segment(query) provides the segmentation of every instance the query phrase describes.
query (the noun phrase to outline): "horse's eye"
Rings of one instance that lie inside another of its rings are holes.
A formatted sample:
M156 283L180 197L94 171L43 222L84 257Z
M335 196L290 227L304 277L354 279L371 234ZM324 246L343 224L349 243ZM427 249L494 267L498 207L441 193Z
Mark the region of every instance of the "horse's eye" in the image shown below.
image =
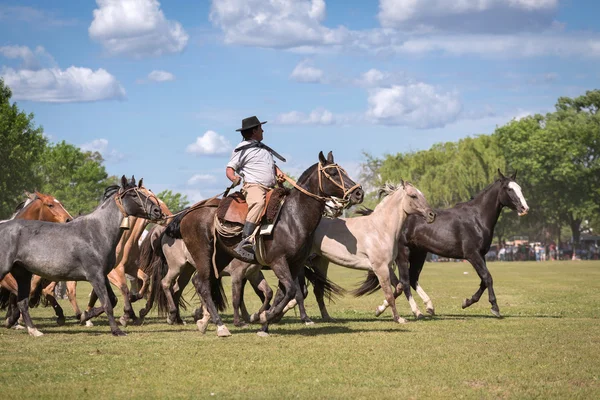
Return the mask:
M50 208L53 208L55 206L51 203L49 203L46 205Z
M414 199L417 199L417 195L411 194L410 197Z

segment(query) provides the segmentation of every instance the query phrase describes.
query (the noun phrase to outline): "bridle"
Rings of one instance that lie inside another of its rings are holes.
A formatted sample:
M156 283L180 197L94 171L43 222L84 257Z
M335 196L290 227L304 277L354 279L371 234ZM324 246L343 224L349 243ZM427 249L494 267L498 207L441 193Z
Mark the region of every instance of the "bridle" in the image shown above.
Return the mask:
M152 219L150 213L148 206L149 203L153 203L151 199L155 200L154 204L158 205L160 204L157 197L151 192L145 193L146 199L142 200L140 193L141 189L137 187L133 187L123 190L121 187L114 197L115 201L124 218L129 216L126 212L123 205L123 198L128 192L132 191L136 194L137 200L133 200L139 205L143 208L147 215L148 219Z
M341 198L334 196L323 196L312 193L302 187L295 181L286 175L285 178L290 184L303 193L313 198L325 203L333 203L327 207L340 209L347 208L350 204L349 196L353 191L361 186L359 183L347 189L344 181L343 176L348 176L347 172L337 164L332 164L324 165L319 161L318 166L319 193L324 194L323 185L323 176L337 187L341 189L343 193L343 197ZM334 169L337 171L340 178L340 182L336 182L332 176L326 172L329 169Z

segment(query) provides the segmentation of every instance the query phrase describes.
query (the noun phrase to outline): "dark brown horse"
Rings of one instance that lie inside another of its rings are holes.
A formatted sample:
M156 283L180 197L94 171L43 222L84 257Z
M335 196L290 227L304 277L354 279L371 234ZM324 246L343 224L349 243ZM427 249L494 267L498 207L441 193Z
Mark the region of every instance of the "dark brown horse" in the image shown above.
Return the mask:
M325 203L333 198L342 200L345 205L361 203L364 195L362 188L349 178L346 172L335 163L331 151L326 159L321 151L318 162L306 170L301 176L284 203L277 223L272 234L264 238L264 264L270 266L279 280L279 286L272 307L260 314L259 321L263 326L259 332L260 336L268 334L268 324L280 316L284 308L294 296L297 288L294 282L310 251L312 244L312 235L320 220L325 209ZM217 311L217 306L224 306L220 288L220 278L216 277L215 271L223 270L237 254L234 249L241 239L240 234L230 239L214 233L214 221L217 208L208 206L194 209L181 218L176 218L167 229L166 234L175 238L181 237L195 262L197 273L192 280L215 324L218 336L230 336L229 331L222 321Z
M66 223L72 221L73 218L58 199L50 195L37 192L30 194L26 192L28 199L20 203L15 209L15 213L11 219L18 220L35 220L59 223ZM14 312L18 313L18 309L16 306L16 299L18 287L15 279L11 274L7 274L0 282L0 297L7 298L7 302L11 303L8 312L9 315ZM54 285L51 284L42 289L42 293L48 302L53 308L57 316L57 321L59 325L63 324L65 319L62 309L54 296ZM38 275L33 275L30 293L30 297L38 297L35 293L41 283L41 279Z

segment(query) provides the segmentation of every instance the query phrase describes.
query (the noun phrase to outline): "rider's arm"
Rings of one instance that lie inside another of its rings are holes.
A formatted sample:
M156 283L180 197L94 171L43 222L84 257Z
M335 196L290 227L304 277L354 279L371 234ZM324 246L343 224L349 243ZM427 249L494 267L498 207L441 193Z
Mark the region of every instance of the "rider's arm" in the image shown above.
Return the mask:
M241 177L237 176L234 169L230 167L227 167L226 170L226 175L229 180L237 185L241 181Z

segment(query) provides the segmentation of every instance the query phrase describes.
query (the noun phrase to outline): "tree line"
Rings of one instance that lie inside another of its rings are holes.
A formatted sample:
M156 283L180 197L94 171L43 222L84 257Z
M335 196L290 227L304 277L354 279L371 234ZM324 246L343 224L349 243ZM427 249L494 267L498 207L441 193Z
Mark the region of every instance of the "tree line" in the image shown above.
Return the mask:
M514 235L526 235L532 240L557 243L566 237L572 237L574 242L579 243L581 232L600 234L600 113L600 90L592 90L577 98L560 97L554 111L543 115L539 114L512 121L496 129L493 133L464 138L456 142L438 143L427 150L394 154L387 154L380 158L364 153L362 179L371 186L378 186L386 182L397 182L402 178L415 184L426 196L432 207L445 208L470 199L496 179L498 169L505 173L518 172L517 181L521 186L531 210L527 217L517 218L516 213L504 210L496 227L495 234L499 243Z
M65 142L51 143L43 133L43 127L35 125L33 113L28 114L18 108L16 103L11 103L12 92L0 78L0 220L10 218L14 212L16 205L25 200L24 191L37 191L51 195L60 200L68 211L74 216L91 212L99 203L106 187L119 182L118 177L107 174L102 156L99 152L84 151L78 147ZM171 191L164 191L157 194L172 210L180 210L188 204L187 197Z

